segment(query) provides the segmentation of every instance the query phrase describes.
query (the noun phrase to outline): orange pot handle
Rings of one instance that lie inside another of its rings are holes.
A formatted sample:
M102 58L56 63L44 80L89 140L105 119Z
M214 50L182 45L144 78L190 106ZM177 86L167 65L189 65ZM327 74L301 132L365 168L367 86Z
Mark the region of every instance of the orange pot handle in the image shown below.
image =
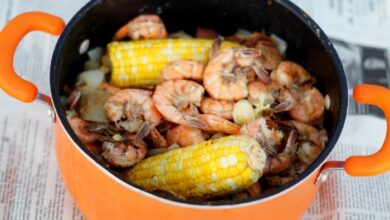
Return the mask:
M356 176L371 176L380 174L390 170L390 90L381 86L365 84L362 84L355 87L353 95L354 99L358 102L365 104L369 104L374 105L382 109L385 115L387 123L387 133L383 145L380 150L373 154L366 156L352 156L348 158L345 162L344 166L345 170L349 175Z
M28 12L19 15L12 19L4 28L0 33L0 88L9 95L23 102L32 102L36 98L38 91L37 87L32 83L18 76L15 71L13 65L14 54L19 43L25 35L32 31L43 31L55 35L59 35L62 31L65 25L64 21L60 18L43 12Z

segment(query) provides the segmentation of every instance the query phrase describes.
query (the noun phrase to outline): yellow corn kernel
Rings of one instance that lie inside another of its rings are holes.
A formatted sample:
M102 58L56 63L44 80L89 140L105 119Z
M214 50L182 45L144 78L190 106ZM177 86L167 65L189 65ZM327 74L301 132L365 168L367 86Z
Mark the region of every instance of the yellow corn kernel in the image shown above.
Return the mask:
M185 59L197 61L202 63L206 62L209 51L213 43L213 40L203 39L161 39L159 40L144 40L121 42L113 42L108 45L108 53L112 67L111 78L111 82L115 85L121 87L127 87L134 86L139 87L156 85L159 83L163 68L168 64L175 61ZM223 42L222 47L237 47L241 45L231 42Z
M147 158L135 166L127 173L127 177L130 182L145 189L158 189L170 191L187 198L193 198L206 196L209 197L233 193L244 189L256 182L262 175L265 164L266 156L264 151L256 140L248 136L236 135L233 135L207 141L184 148L174 150Z

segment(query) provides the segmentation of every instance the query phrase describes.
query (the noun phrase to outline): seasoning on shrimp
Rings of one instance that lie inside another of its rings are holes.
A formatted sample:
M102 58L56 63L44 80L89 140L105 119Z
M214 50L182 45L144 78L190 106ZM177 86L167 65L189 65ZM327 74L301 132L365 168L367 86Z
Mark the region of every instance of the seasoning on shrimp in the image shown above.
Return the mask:
M275 113L291 110L294 105L296 101L295 99L289 90L281 87L277 84L273 82L273 83L269 84L265 84L262 82L257 80L250 83L249 86L249 95L248 99L253 105L258 106L269 106L274 105L272 108Z
M115 167L124 167L122 168L130 167L141 161L145 157L147 152L147 148L145 144L142 140L138 142L135 137L129 136L127 140L123 142L107 141L103 142L102 146L103 150L102 156L107 160L109 164Z
M151 95L152 95L152 92L146 90L134 89L123 89L112 94L108 99L105 104L105 109L107 114L107 118L112 121L117 123L124 118L128 121L131 121L137 119L143 121L142 128L138 128L139 130L137 136L140 140L147 135L150 131L153 128L159 124L161 120L161 115L154 106Z
M323 130L319 130L312 126L301 122L292 120L290 122L298 132L299 134L299 138L304 141L308 141L312 142L318 146L323 149L327 140L328 140L328 136L326 130L322 129Z
M322 147L317 145L312 142L309 142L305 141L300 144L297 154L299 160L308 165L311 165L314 161L319 155L322 151L323 150Z
M276 150L273 150L273 147L279 144L284 136L282 132L268 125L267 120L271 120L263 117L256 119L249 122L243 125L239 132L240 134L250 136L256 138L257 141L262 144L263 147L267 148L267 150L272 152L276 152Z
M67 119L72 129L75 133L82 143L86 144L88 143L92 143L98 140L99 140L100 136L99 134L92 132L88 131L86 128L89 124L89 123L76 116L74 116Z
M295 131L291 130L288 137L286 145L282 152L274 155L271 155L266 162L266 165L264 169L264 174L268 174L271 173L276 174L281 172L285 170L293 163L296 158L296 154L297 146L296 141L297 135Z

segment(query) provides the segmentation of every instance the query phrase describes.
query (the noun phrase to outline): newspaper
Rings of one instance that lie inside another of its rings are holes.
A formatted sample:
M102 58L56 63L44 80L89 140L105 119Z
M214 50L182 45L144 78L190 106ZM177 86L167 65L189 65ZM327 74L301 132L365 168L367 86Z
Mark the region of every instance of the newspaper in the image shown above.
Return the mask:
M10 98L0 90L0 219L83 219L82 215L66 190L56 163L53 132L53 124L47 114L48 107L39 103L23 104ZM349 83L350 92L356 83L367 82L389 86L390 16L389 1L383 0L374 1L370 0L362 1L352 0L344 1L328 0L318 1L294 1L315 19L331 38L343 62ZM330 173L328 181L323 184L318 196L303 218L323 220L328 219L390 219L390 189L386 183L390 177L390 173L368 178L353 178L340 171ZM363 155L375 152L382 143L386 128L381 112L374 108L356 104L351 99L348 118L345 127L331 159L343 160L351 155ZM34 82L42 93L49 94L48 77L51 57L57 38L43 33L30 33L19 46L15 58L15 69L25 78ZM45 11L59 16L67 21L88 1L84 0L62 1L36 0L0 0L0 29L13 17L23 12L32 10Z
M75 220L84 219L81 213L64 187L63 180L59 172L56 160L54 140L54 126L48 114L48 107L37 102L30 104L24 104L9 97L0 89L0 219L9 220L30 219L61 220ZM38 32L33 32L25 37L18 47L15 58L15 70L25 78L35 83L43 94L49 94L49 71L52 53L58 38L50 35ZM60 16L67 22L87 1L66 1L34 0L30 1L18 0L0 0L0 31L10 19L23 12L30 11L44 11Z
M371 83L390 87L390 11L390 1L382 0L324 0L320 1L300 0L294 2L310 15L330 38L340 57L348 80L349 93L351 94L355 85L361 83ZM359 105L350 98L349 103L349 114L371 114L383 117L383 113L376 107L365 105Z
M390 1L382 0L348 0L343 1L333 0L312 1L308 0L298 0L294 2L310 15L320 26L330 38L340 57L347 77L349 94L352 94L354 86L360 83L371 83L390 87ZM304 217L304 219L390 219L390 191L388 186L389 173L374 177L366 178L353 178L340 171L331 172L330 177L322 187L320 193L313 204ZM350 96L349 101L348 118L342 135L331 157L332 160L344 160L351 155L366 155L376 152L383 141L387 125L383 119L376 118L370 115L383 117L383 112L379 109L372 106L357 104Z

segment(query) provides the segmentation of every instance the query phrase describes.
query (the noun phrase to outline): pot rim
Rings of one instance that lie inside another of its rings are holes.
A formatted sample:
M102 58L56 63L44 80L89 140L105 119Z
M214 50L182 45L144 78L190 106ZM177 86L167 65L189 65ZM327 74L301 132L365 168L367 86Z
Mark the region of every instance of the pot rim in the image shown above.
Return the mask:
M306 25L318 38L330 57L336 69L340 91L339 95L340 99L338 120L335 128L325 148L319 156L310 167L305 170L298 178L288 183L269 192L264 193L258 196L226 204L226 202L217 202L210 205L205 205L200 203L183 201L179 200L160 197L145 191L138 187L130 183L126 182L122 179L97 162L92 153L88 151L78 139L67 121L65 112L61 107L59 90L56 87L58 79L57 74L57 66L59 62L62 49L64 44L72 30L77 26L78 22L88 11L97 6L102 1L90 1L75 14L66 26L63 32L57 42L52 59L50 73L50 90L54 108L59 121L66 134L78 150L93 164L100 170L115 181L126 188L150 198L169 204L178 206L205 209L216 209L237 208L256 204L267 201L288 192L301 184L311 176L313 172L320 168L325 162L334 148L343 128L347 112L348 98L347 83L342 64L331 42L320 27L313 21L309 15L290 1L283 1L277 0L276 2L292 13Z

